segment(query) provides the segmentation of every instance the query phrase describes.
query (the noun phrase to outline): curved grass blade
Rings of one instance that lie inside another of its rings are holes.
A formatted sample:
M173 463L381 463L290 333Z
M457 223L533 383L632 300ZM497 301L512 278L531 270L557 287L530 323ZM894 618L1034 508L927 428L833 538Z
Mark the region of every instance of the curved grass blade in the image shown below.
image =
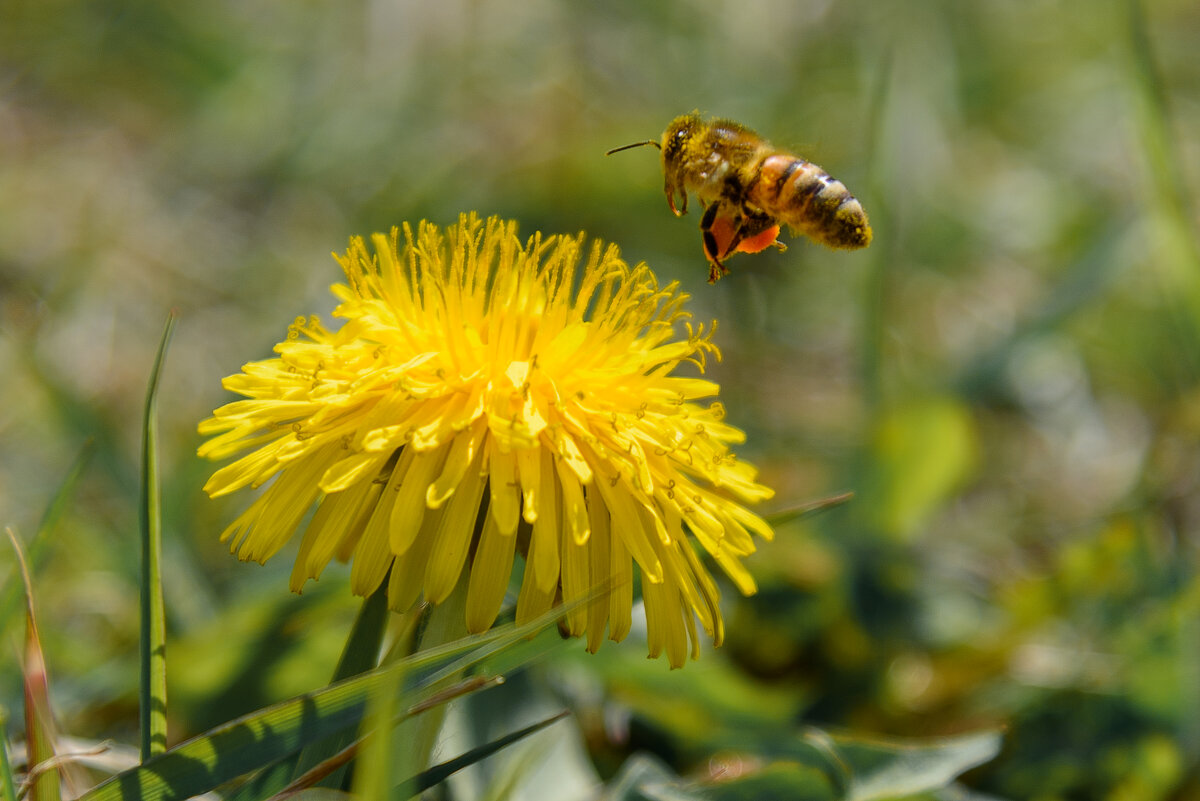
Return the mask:
M298 752L300 748L339 733L361 721L368 698L380 687L385 670L372 672L249 714L207 732L147 761L137 769L119 774L83 797L89 801L133 798L146 799L183 799L199 794ZM418 696L424 688L420 686L409 691Z
M33 801L58 801L61 797L61 778L57 768L36 772L37 766L50 763L54 758L54 729L49 700L48 680L35 617L32 587L24 550L12 529L6 529L17 559L17 568L23 582L26 605L26 635L24 655L23 675L28 773L36 777L29 783L29 798Z
M508 626L417 654L392 664L248 714L206 732L148 760L145 764L117 775L80 797L80 801L109 801L113 799L182 799L201 794L289 756L307 745L340 732L361 722L369 698L386 683L388 674L398 672L405 676L405 699L414 705L445 689L449 679L472 667L484 665L492 656L553 624L565 611L565 607L520 627Z

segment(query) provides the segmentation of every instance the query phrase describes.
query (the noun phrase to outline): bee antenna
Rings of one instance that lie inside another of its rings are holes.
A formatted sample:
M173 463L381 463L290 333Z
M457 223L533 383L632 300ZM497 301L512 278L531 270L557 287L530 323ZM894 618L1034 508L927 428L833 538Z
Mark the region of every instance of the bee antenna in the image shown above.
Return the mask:
M633 143L611 149L605 152L605 155L611 155L618 152L642 146L651 145L661 150L661 144L656 140L647 140Z

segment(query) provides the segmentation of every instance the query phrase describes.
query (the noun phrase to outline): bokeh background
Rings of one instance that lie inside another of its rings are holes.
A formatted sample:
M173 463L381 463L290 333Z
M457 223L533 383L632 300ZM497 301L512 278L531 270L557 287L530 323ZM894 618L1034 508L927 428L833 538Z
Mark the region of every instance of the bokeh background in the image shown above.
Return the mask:
M746 601L727 588L728 644L679 672L649 661L635 641L587 657L580 643L529 673L526 688L573 705L579 787L611 774L629 752L646 749L682 772L704 771L711 755L810 724L887 735L935 735L1006 726L1004 753L965 779L974 792L1015 799L1200 798L1200 585L1196 580L1200 466L1200 270L1194 200L1200 180L1200 5L1190 0L1005 0L646 2L471 0L288 3L11 0L0 4L0 521L28 540L82 451L88 459L39 555L35 583L57 714L71 734L132 741L136 725L137 483L141 404L167 310L180 313L159 396L173 738L327 681L356 604L336 567L298 598L286 592L287 553L264 567L235 561L216 538L247 498L210 501L199 491L211 467L195 458L197 421L229 399L219 380L269 353L295 315L328 314L339 269L329 254L354 236L425 218L447 225L466 209L518 218L525 233L588 231L688 288L697 320L717 319L724 361L711 365L731 421L749 433L740 451L779 492L767 513L853 490L853 502L780 525L777 540L750 561L762 590ZM656 136L673 116L693 110L737 119L842 178L871 213L876 242L864 253L837 253L794 239L787 252L734 257L729 279L707 286L695 212L679 221L665 207L656 152L649 148L603 157L607 148ZM14 618L5 622L0 704L20 709Z

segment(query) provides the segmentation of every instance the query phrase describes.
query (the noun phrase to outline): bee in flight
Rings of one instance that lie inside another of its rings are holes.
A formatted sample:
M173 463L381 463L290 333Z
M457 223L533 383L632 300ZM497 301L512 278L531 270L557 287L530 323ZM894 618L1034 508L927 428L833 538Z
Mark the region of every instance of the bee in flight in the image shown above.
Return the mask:
M783 224L828 247L843 249L866 248L873 236L863 205L838 181L812 162L775 148L753 131L733 121L721 119L704 122L697 113L677 117L665 130L660 141L648 140L614 148L605 155L649 144L660 149L668 204L677 217L686 213L689 191L697 196L705 210L700 226L705 254L710 266L709 284L728 273L723 261L738 252L756 253L770 246L786 249L776 238Z

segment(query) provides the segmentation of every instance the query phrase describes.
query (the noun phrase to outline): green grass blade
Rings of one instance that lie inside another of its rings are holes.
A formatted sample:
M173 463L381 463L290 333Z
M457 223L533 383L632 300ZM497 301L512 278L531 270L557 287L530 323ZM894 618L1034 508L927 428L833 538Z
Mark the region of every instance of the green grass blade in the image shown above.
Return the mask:
M766 516L766 520L774 527L796 520L812 516L847 503L854 498L854 492L844 492L835 495L787 508Z
M296 753L305 746L357 725L362 719L369 697L383 687L391 673L398 672L405 676L405 700L411 707L444 690L448 677L484 663L502 650L521 642L556 621L562 612L557 610L523 626L507 626L418 654L406 659L240 717L151 758L146 763L115 776L82 796L80 801L110 801L114 799L181 799L200 794Z
M412 776L429 767L436 742L445 720L446 709L443 704L420 716L405 721L394 735L394 741L404 743L405 747L396 754L396 764L390 767L400 776ZM461 579L445 602L429 609L423 620L417 638L420 648L437 650L438 645L453 642L465 634L465 615L467 582ZM443 676L446 681L457 681L465 674L466 666L458 662L443 670ZM402 796L415 795L417 790L409 788Z
M143 440L140 518L141 540L140 613L140 726L141 758L143 762L166 750L167 736L166 710L165 621L161 576L161 504L157 460L157 392L164 360L176 319L172 311L167 319L147 390L143 422Z
M864 144L867 184L870 189L868 203L872 225L879 240L867 252L867 271L863 280L861 376L865 399L871 408L876 408L883 401L883 357L887 319L886 297L889 268L897 251L895 240L889 235L894 231L884 179L879 166L884 138L884 121L892 80L893 53L890 48L881 56L875 75L865 124L866 138Z
M393 740L398 722L394 722L404 677L400 672L392 672L390 680L373 699L362 728L365 738L360 746L361 756L355 763L353 793L358 798L386 798L392 785L392 771L394 766L392 756ZM339 769L338 774L344 773L345 767Z
M258 801L265 798L273 798L284 788L288 787L300 754L296 753L263 768L225 797L229 801Z
M370 670L378 666L380 649L388 620L387 595L387 586L385 581L377 591L364 601L352 629L334 672L333 681L338 681Z
M365 734L291 782L276 795L271 796L271 801L283 801L321 783L328 784L324 780L346 766L358 756L360 750L374 750L376 737L373 733L377 731L389 731L409 717L417 715L436 706L466 695L495 686L501 679L471 678L451 687L406 710L398 716L387 718L390 727L382 730L379 716L367 722ZM358 790L355 797L383 797L386 793L371 795L369 791ZM380 748L380 752L387 755L386 741L392 736L388 734L383 738L385 742ZM394 699L398 692L389 694L386 687L381 694ZM385 788L391 786L382 782L374 782ZM374 758L368 755L364 762Z
M1142 105L1142 122L1145 150L1155 187L1154 197L1164 204L1173 223L1181 225L1188 234L1182 239L1187 245L1185 253L1194 272L1200 272L1200 254L1187 221L1191 219L1189 195L1184 178L1185 173L1179 153L1170 131L1170 112L1167 94L1154 52L1142 0L1127 0L1127 17L1134 76Z
M17 797L11 763L8 752L7 745L8 740L7 733L8 718L6 712L0 707L0 789L3 793L3 801L16 801Z
M1141 137L1142 153L1148 164L1152 218L1156 224L1153 235L1156 252L1153 263L1160 274L1174 335L1179 340L1176 357L1185 364L1192 379L1200 377L1200 360L1197 356L1197 345L1200 341L1200 247L1185 179L1187 173L1172 131L1168 95L1158 66L1142 0L1126 0L1130 58L1138 102L1136 108Z
M454 773L480 761L508 746L556 722L569 715L569 711L565 710L553 716L475 748L456 758L432 767L413 778L410 783L416 793L421 792L443 781Z
M333 680L338 681L366 672L378 664L379 652L388 619L387 598L387 582L385 581L362 605L335 670ZM352 740L352 732L346 731L338 735L305 748L293 768L290 779L294 780L340 751ZM345 770L339 770L330 776L324 787L340 787ZM281 788L272 788L272 793Z

